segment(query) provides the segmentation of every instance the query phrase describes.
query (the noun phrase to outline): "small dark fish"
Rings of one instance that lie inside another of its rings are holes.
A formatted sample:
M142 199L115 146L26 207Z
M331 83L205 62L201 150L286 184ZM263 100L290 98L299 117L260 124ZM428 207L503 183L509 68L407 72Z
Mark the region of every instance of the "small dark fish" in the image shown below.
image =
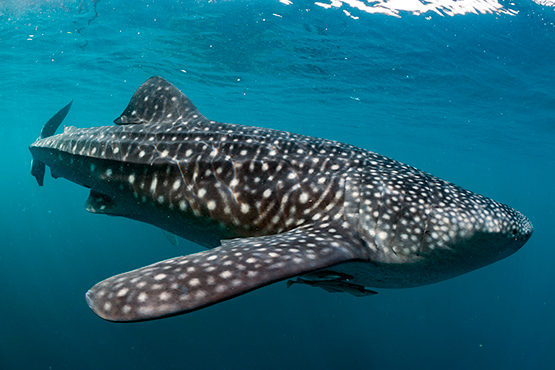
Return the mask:
M305 284L314 287L319 287L331 293L342 292L348 293L357 297L361 297L366 296L373 295L377 294L377 292L367 289L363 286L348 283L343 281L333 280L326 280L322 281L316 280L310 280L299 277L295 279L289 280L287 281L287 288L296 283L299 284Z

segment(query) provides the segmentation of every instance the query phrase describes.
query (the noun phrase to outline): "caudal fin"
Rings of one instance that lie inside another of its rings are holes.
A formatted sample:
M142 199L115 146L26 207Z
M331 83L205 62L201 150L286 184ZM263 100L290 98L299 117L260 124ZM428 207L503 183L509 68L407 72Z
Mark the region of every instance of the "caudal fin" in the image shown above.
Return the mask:
M72 101L50 118L47 123L43 127L39 136L40 139L51 136L55 133L58 128L67 115L72 104L73 100ZM33 158L32 163L31 169L31 173L36 179L39 185L39 186L43 186L44 180L45 168L45 164Z

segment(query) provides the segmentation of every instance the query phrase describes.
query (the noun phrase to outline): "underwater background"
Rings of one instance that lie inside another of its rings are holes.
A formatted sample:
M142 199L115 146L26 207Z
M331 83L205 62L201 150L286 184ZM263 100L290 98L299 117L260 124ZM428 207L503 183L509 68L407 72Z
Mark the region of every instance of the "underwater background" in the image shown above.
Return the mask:
M0 152L2 158L0 189L0 369L555 369L555 246L553 240L555 219L555 9L550 1L437 0L431 1L286 0L218 1L132 0L1 0L0 5ZM219 121L272 128L349 143L396 159L516 208L530 218L536 230L530 241L513 256L460 277L424 287L394 290L379 289L376 296L361 298L295 285L288 289L284 281L190 314L148 322L121 325L101 320L87 306L84 293L99 280L164 259L203 250L183 239L174 247L157 228L126 219L87 213L83 206L89 190L62 179L47 177L41 189L29 172L31 159L28 148L49 118L72 99L76 99L64 125L82 127L109 125L125 108L134 91L152 75L160 75L180 88L208 118Z

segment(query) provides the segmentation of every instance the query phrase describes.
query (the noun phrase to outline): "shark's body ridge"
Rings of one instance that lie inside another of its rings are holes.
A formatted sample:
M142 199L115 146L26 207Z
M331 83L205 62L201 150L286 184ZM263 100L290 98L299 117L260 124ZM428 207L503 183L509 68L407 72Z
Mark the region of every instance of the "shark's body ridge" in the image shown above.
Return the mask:
M184 94L161 77L152 77L139 88L114 126L85 129L67 128L64 133L54 136L42 135L30 148L34 159L33 168L48 165L55 177L63 177L92 189L86 204L88 211L127 217L146 222L210 248L206 251L172 259L112 277L97 284L87 294L88 305L102 318L113 321L139 321L174 315L198 309L277 281L304 275L313 277L295 282L321 287L329 291L347 291L359 296L375 293L364 287L400 288L423 285L447 279L486 265L512 254L526 242L532 233L532 225L526 217L509 207L384 156L345 144L276 130L214 122L204 117ZM46 133L54 134L51 124Z

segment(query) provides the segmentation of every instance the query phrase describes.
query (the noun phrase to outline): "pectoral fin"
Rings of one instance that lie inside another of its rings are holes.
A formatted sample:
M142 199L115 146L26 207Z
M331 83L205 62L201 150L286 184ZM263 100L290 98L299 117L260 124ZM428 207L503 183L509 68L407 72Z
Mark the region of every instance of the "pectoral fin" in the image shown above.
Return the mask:
M106 320L123 322L149 320L188 312L223 301L275 282L349 261L364 259L362 241L350 231L326 224L303 226L285 233L267 236L227 240L223 241L222 246L203 252L181 257L174 258L112 277L97 284L87 293L88 304L95 313Z

